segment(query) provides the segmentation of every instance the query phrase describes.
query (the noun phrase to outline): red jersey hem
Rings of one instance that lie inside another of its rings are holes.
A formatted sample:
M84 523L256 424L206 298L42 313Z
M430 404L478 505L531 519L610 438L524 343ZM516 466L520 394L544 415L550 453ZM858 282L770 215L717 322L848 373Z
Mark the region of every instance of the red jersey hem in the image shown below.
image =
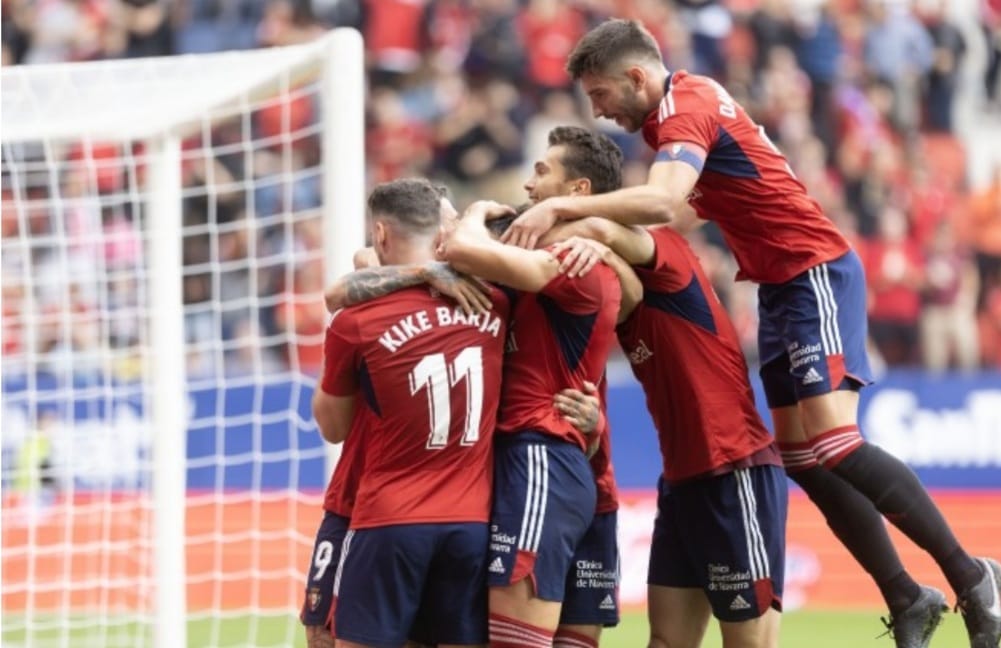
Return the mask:
M411 519L403 519L395 518L385 519L367 520L357 523L353 520L349 528L352 530L381 527L421 524L446 524L477 523L487 524L489 521L489 514L481 516L469 516L423 517Z
M781 455L774 441L769 441L768 445L758 449L751 454L703 472L691 475L671 476L665 470L665 479L669 485L675 486L698 480L728 474L743 469L759 466L765 466L772 465L782 467Z
M755 283L774 285L786 283L806 272L813 267L839 259L852 250L851 245L846 244L843 248L835 254L831 255L819 255L795 266L780 278L776 280L766 280L748 276L743 270L738 270L735 279L737 281L751 281Z

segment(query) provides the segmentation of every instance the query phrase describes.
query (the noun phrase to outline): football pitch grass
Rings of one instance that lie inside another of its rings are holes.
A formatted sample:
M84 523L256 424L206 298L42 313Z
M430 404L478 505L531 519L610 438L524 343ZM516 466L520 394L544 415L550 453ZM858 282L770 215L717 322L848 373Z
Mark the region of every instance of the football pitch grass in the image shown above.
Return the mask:
M888 637L877 637L884 631L877 611L799 611L784 615L781 648L892 648L894 642ZM301 628L293 617L279 616L263 616L252 623L251 617L230 617L216 621L202 619L188 623L188 646L194 648L252 646L291 646L303 648L305 644ZM93 647L153 644L147 634L147 642L136 642L138 628L125 624L99 638L92 630L79 629L62 636L58 631L33 634L31 645L39 647L67 645ZM625 613L619 627L605 632L600 643L603 648L645 648L648 628L644 612ZM968 644L961 618L949 612L931 644L931 648L959 648ZM6 648L20 648L27 645L24 632L9 632L5 626L1 644ZM721 648L721 643L716 626L711 623L702 648ZM9 615L5 615L6 627L10 621Z

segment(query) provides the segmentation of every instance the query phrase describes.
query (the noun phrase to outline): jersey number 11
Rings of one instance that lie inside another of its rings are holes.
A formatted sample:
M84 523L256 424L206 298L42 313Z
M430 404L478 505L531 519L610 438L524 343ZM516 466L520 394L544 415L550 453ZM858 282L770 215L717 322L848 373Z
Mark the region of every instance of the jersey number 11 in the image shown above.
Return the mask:
M466 385L466 410L464 430L461 440L462 445L473 445L478 440L482 413L483 387L482 348L478 346L464 348L451 363L447 365L444 353L437 353L424 356L409 373L409 379L411 395L416 395L424 389L428 400L430 432L426 447L430 449L445 448L448 442L451 425L451 409L450 396L452 388L465 378Z

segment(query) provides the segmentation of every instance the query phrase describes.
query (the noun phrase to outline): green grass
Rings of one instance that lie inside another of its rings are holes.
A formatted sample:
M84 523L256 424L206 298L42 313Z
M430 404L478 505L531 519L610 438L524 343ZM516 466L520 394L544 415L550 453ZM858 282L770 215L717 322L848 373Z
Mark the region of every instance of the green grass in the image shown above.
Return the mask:
M802 611L785 614L782 621L781 648L893 648L893 641L888 637L877 638L884 630L877 611L842 612L820 611ZM646 645L648 626L644 613L632 613L624 616L621 624L616 628L605 632L600 646L611 648L642 648ZM950 613L937 631L931 644L931 648L958 648L969 645L960 615ZM720 648L722 643L719 637L718 626L711 622L701 648Z
M787 614L783 619L781 648L892 648L893 644L889 637L876 638L883 630L876 611L848 612L804 611ZM285 646L304 647L302 631L293 617L267 616L258 618L255 625L250 617L190 621L188 625L188 646L193 648L249 646ZM64 635L57 629L33 634L31 646L39 648L64 645L110 648L114 646L128 646L151 645L149 633L135 623L124 622L99 635L85 625L89 620L85 617L74 617L73 621L78 627ZM605 632L600 645L604 648L642 648L646 646L648 627L644 613L633 612L625 615L619 627ZM957 648L968 644L959 615L948 614L931 644L931 648ZM24 630L11 630L11 626L23 626L23 618L14 615L4 614L3 648L19 648L28 644ZM720 648L718 629L711 624L702 648ZM286 642L288 637L293 637L293 643Z

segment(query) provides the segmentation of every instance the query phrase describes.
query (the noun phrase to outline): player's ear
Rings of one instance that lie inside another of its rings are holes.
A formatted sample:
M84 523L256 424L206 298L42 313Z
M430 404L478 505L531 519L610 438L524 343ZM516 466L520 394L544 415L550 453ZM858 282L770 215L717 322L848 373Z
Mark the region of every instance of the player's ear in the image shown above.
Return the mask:
M592 195L590 178L580 178L575 180L571 190L571 195Z
M642 90L646 83L647 79L646 71L642 66L636 65L632 65L626 69L625 73L633 90L638 91Z
M374 247L378 250L385 250L387 238L387 229L385 223L380 220L374 223L373 230L373 239Z

